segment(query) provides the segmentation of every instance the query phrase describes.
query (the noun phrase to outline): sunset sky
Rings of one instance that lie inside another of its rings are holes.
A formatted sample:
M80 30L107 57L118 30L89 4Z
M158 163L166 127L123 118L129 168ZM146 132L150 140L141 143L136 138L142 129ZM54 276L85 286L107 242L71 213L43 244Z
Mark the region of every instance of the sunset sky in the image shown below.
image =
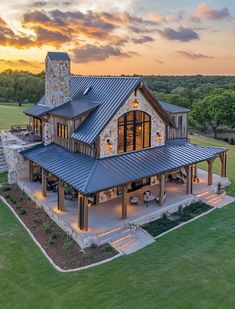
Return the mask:
M210 0L206 1L172 0L69 0L38 1L25 0L9 0L0 2L0 70L11 69L19 69L39 72L43 70L44 66L43 62L47 51L68 51L72 61L72 73L77 74L161 74L165 75L178 74L235 74L235 0Z

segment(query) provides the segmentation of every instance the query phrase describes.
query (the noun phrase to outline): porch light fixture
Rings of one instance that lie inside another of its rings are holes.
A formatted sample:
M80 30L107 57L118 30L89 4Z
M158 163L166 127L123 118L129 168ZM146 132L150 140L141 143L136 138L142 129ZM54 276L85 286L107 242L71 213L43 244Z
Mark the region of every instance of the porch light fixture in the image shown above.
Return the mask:
M106 149L109 151L111 151L113 149L113 145L110 140L111 139L107 139Z
M132 103L132 105L134 109L138 108L139 103L137 99L135 99Z
M156 141L160 142L162 139L162 137L159 131L156 132L156 138L155 136Z

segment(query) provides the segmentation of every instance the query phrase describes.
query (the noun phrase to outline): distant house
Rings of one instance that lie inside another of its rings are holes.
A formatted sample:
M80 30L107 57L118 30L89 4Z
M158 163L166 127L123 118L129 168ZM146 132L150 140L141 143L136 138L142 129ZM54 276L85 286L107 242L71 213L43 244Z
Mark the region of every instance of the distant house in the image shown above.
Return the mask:
M70 59L67 53L48 52L45 62L45 94L37 105L25 111L29 118L29 131L25 133L27 141L19 146L20 155L16 164L10 163L11 178L30 196L38 203L42 203L52 217L57 223L65 213L64 219L77 234L77 240L83 247L88 245L89 241L85 242L84 237L93 237L99 233L126 224L150 221L157 216L150 216L165 205L180 205L191 197L191 201L195 200L194 187L201 185L204 191L213 186L213 161L218 156L221 161L221 181L226 179L226 155L227 149L218 147L206 147L191 144L188 138L188 109L157 100L147 88L140 77L73 76L70 72ZM197 171L197 162L208 162L208 173L201 178ZM147 190L155 204L150 207L143 206L147 200L142 194Z

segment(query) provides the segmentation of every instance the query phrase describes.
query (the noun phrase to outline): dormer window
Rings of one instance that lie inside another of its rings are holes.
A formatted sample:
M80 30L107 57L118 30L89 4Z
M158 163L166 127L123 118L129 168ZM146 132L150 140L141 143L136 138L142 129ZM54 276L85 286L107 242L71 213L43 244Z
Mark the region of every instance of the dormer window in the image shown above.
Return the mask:
M90 86L88 87L87 87L83 93L85 95L87 95L91 88Z

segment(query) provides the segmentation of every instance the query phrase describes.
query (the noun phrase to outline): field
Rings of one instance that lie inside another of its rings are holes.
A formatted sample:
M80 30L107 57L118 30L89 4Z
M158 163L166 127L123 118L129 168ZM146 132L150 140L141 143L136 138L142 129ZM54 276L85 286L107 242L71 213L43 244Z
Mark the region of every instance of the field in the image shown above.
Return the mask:
M0 308L57 308L150 308L235 308L235 271L234 256L235 239L234 235L235 217L235 203L227 207L217 210L161 238L153 244L134 254L122 257L104 265L81 272L66 274L62 274L53 269L14 216L4 205L0 203ZM218 142L204 138L194 136L191 141L203 144L218 144ZM234 146L230 146L229 165L234 163ZM229 169L230 176L234 179L234 170L231 165ZM231 185L231 192L235 192L235 185Z
M218 146L227 147L229 150L227 158L227 175L233 184L228 188L227 189L228 193L234 196L235 196L235 145L229 145L228 143L206 137L201 136L191 135L190 138L191 142L196 144L203 145L214 146ZM217 157L213 165L213 169L214 173L219 174L220 172L220 161ZM200 168L207 169L207 163L204 163L200 164Z
M32 106L32 104L23 104L20 108L17 104L11 103L0 103L0 130L9 128L13 125L18 125L27 124L28 122L28 117L22 111Z

